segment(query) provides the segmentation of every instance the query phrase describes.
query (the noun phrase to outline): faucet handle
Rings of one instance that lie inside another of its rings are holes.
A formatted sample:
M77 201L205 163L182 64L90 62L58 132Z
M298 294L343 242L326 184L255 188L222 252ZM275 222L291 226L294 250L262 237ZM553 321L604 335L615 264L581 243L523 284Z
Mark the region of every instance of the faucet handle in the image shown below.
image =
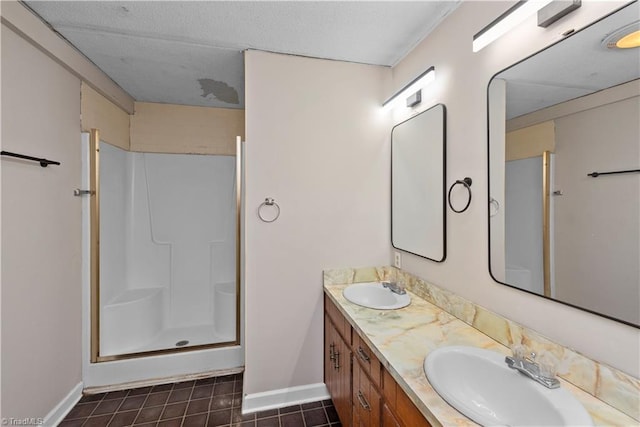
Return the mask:
M547 378L555 378L557 371L557 366L559 361L550 351L545 351L540 354L538 363L539 367L540 375Z
M525 355L527 350L525 346L521 344L514 344L511 348L514 358L519 359L525 359Z

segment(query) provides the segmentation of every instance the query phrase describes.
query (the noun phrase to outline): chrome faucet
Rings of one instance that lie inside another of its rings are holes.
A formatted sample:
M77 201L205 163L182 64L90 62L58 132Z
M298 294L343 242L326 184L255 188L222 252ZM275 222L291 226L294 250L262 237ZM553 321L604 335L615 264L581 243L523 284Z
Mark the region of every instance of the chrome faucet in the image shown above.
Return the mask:
M383 281L382 283L383 287L389 289L390 291L399 295L403 295L407 293L406 292L405 289L401 287L401 286L394 282Z
M547 376L545 371L544 375L539 364L535 362L536 353L531 351L529 359L517 355L514 350L514 357L506 356L505 361L510 369L514 369L525 375L548 388L552 389L560 387L560 383L558 379L552 376Z

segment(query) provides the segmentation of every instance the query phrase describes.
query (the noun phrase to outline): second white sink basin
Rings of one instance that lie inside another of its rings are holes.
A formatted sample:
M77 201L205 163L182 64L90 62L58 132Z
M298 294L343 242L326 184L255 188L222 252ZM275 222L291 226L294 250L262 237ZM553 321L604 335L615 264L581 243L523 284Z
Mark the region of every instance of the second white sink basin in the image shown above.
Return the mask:
M402 308L408 306L411 301L409 294L400 295L393 292L387 288L383 287L382 283L378 282L366 282L353 284L344 289L343 294L347 300L355 304L369 308L385 310Z
M479 348L463 346L451 346L437 349L428 354L424 363L424 370L431 385L442 398L459 411L474 421L485 426L593 426L592 419L584 408L571 393L562 388L550 389L507 367L504 356L496 352Z

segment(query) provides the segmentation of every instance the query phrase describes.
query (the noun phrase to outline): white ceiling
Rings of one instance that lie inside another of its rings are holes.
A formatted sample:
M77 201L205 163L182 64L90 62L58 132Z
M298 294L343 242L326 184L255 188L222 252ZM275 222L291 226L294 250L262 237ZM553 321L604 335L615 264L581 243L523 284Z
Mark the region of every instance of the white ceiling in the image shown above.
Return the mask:
M621 28L638 21L640 17L640 5L636 1L617 12L570 36L559 43L500 73L497 77L507 80L507 119L512 118L594 92L640 78L640 48L624 49L610 49L603 45L602 41Z
M244 108L244 68L242 50L253 49L369 64L393 66L424 38L451 12L460 4L460 0L450 1L26 1L27 5L52 26L138 101L230 108Z

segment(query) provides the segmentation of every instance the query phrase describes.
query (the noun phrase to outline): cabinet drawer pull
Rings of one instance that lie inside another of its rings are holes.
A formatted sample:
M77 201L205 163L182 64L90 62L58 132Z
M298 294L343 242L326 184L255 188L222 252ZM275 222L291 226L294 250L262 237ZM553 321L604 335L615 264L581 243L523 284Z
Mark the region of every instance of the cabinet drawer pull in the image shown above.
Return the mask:
M371 410L370 405L369 405L361 391L359 390L357 394L358 399L360 404L365 410L369 411Z
M361 346L359 346L357 352L359 354L360 358L368 363L370 363L370 358L364 351Z
M339 370L340 366L339 358L340 354L340 352L334 352L334 369Z
M331 345L330 343L329 354L330 359L332 362L335 358L335 345L333 342Z

